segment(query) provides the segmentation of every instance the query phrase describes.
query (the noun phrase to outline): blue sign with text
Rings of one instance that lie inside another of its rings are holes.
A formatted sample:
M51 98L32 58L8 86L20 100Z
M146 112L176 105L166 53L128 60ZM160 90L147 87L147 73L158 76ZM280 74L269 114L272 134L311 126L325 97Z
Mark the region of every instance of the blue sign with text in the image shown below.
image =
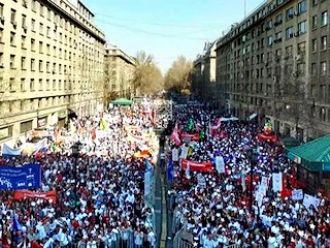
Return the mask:
M5 166L0 166L0 190L17 190L36 189L41 187L41 168L39 164L29 164L21 167Z

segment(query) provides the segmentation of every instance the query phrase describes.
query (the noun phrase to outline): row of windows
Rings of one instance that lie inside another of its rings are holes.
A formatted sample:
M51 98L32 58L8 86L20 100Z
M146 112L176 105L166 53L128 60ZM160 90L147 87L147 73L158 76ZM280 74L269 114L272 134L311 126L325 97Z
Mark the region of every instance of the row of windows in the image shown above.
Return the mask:
M20 0L25 8L27 8L31 6L32 11L36 13L38 9L38 11L41 17L44 17L51 22L57 23L63 27L67 30L76 34L77 30L77 27L76 27L67 20L56 13L36 0ZM57 4L63 8L67 13L71 14L71 16L80 21L90 29L98 35L103 36L100 31L97 30L93 25L83 18L78 15L76 11L75 11L61 0L58 0L59 4ZM3 16L3 9L4 7L2 3L0 6L0 16ZM15 18L11 20L15 21Z
M47 90L45 91L67 90L84 89L92 86L90 82L86 81L80 82L82 81L77 81L77 85L75 80L62 80L64 81L60 80L52 79L54 80L46 79L47 80L40 79L36 81L35 77L30 79L25 78L21 78L18 80L12 76L9 80L9 82L8 89L4 88L2 88L0 92L8 91L11 92L24 92L28 91L32 92L38 90L38 91L42 91ZM3 81L3 78L0 78L0 82ZM37 81L38 85L35 85Z

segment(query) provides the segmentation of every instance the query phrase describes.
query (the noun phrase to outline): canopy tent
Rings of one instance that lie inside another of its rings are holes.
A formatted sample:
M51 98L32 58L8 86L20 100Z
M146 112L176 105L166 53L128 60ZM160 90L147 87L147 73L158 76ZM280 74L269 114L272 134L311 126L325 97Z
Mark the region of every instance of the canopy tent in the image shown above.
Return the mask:
M307 143L297 147L288 148L288 157L292 160L300 164L303 164L308 170L313 171L330 171L330 135L327 135L320 138Z
M119 98L117 99L111 102L113 103L111 104L124 106L128 106L132 105L133 102L131 100L124 98Z

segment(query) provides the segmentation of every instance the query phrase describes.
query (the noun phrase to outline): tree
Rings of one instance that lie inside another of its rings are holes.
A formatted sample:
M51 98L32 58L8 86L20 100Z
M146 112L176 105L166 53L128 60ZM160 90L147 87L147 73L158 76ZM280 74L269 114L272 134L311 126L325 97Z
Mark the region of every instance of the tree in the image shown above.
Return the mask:
M191 86L192 77L193 65L191 61L186 59L184 56L179 56L173 63L171 67L166 74L165 79L165 88L168 90L172 89L175 90L179 91L184 90L189 90Z
M163 78L162 74L160 70L155 63L152 55L148 55L143 51L138 51L136 58L136 66L134 74L133 82L134 88L134 96L138 93L150 94L154 93L163 89Z

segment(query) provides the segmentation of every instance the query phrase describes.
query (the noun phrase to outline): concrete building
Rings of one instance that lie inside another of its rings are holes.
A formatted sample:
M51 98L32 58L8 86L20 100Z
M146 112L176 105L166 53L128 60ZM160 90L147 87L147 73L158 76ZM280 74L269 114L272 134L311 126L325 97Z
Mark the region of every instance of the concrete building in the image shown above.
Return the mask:
M124 52L120 49L115 46L109 45L106 49L105 58L105 90L106 98L108 103L115 98L120 97L124 97L131 98L133 94L134 90L133 80L134 76L135 66L135 59L129 56Z
M192 81L192 88L195 93L200 93L201 96L205 98L206 96L211 101L215 101L217 98L218 88L216 88L216 41L212 43L205 43L204 50L203 54L198 56L197 59L193 62L194 70Z
M305 141L330 132L330 47L329 36L330 30L329 21L330 1L320 0L269 0L263 4L241 22L232 26L231 30L218 40L216 46L216 86L220 91L219 99L224 99L222 107L231 109L234 114L243 119L247 119L256 112L261 123L268 119L272 121L275 131L283 135L289 135Z
M58 123L62 126L70 111L80 115L89 115L102 108L103 95L105 36L93 23L93 14L80 0L0 0L0 143L23 136L33 128L42 127Z

